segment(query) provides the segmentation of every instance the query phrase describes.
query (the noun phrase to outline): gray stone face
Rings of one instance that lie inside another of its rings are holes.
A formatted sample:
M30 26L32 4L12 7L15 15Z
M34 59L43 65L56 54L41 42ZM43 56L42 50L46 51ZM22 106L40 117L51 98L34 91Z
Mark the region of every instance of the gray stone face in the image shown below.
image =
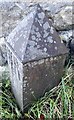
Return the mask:
M15 3L13 2L7 2L5 1L3 2L4 1L0 2L0 9L3 10L8 9L6 10L11 10L15 5Z
M44 95L44 93L55 86L59 84L60 80L60 78L62 75L63 66L65 61L65 56L62 55L62 56L55 57L44 59L41 60L28 63L23 66L23 71L24 75L23 80L23 93L24 97L23 99L24 99L23 103L26 107L26 105L30 105L35 99L35 98L37 99Z
M22 10L18 8L15 4L16 3L10 2L2 2L1 4L0 2L0 7L1 21L0 25L2 26L2 33L0 29L0 37L4 37L8 36L10 32L14 29L19 22L21 20L22 20L24 13L25 12L20 11Z
M73 6L65 6L67 7L63 7L62 10L61 10L56 14L55 15L54 20L54 24L57 30L65 30L72 29L73 22L72 21L73 14L74 14L72 10L73 10Z

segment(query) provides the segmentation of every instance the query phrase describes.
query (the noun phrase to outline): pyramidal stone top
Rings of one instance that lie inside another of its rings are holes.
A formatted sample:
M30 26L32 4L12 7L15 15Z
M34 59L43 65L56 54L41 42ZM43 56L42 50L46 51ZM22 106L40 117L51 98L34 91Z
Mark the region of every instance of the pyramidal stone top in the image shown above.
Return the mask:
M66 48L60 39L60 38L57 33L55 29L52 24L52 21L48 19L44 12L39 4L36 6L35 6L31 12L31 13L28 14L19 24L12 32L8 37L6 42L10 48L14 53L21 61L23 63L25 63L31 61L38 60L44 58L66 54L68 52Z

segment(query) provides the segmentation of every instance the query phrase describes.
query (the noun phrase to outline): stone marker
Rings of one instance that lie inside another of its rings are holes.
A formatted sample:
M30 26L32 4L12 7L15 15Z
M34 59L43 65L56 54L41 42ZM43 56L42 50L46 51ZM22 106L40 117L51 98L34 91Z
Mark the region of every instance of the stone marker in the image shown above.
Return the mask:
M21 22L20 23L12 32L8 37L6 43L7 49L8 63L10 70L10 74L12 89L19 105L22 111L26 108L26 106L31 104L34 100L39 98L44 95L44 93L52 88L57 85L58 85L59 82L63 72L63 67L65 60L66 56L68 52L62 41L60 39L55 29L52 24L52 21L48 20L48 19L39 4L38 4Z

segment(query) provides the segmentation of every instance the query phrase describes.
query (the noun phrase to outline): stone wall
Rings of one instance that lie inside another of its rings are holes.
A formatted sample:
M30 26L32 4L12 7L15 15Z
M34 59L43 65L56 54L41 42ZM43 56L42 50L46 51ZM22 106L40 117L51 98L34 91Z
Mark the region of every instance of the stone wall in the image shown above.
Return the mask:
M1 21L0 28L0 72L2 68L3 70L4 71L0 73L0 75L1 77L3 73L5 70L5 69L3 69L5 67L5 65L7 62L6 50L5 45L4 39L6 39L6 38L9 34L19 23L24 17L24 16L28 14L35 5L35 4L40 3L40 5L44 8L42 9L46 12L46 16L47 15L49 19L52 19L54 26L58 32L58 33L60 36L60 37L64 42L67 47L71 49L71 50L74 55L74 39L73 35L74 27L73 29L74 23L73 18L74 14L73 10L74 6L73 0L63 0L63 3L62 0L55 0L47 1L49 0L44 0L44 3L43 0L27 0L24 2L25 1L21 2L17 1L13 2L0 2L0 17L1 15L0 20ZM7 72L8 74L8 70L7 68ZM1 78L0 76L0 80Z

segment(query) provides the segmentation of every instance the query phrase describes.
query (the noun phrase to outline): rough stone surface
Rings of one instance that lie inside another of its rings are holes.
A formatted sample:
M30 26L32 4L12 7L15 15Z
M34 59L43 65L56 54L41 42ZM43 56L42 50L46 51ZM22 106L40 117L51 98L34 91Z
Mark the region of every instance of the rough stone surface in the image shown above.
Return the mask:
M15 5L15 3L13 2L3 2L3 0L0 4L1 11L2 10L6 10L4 9L8 10L11 10Z
M4 7L0 8L1 9L2 21L1 26L2 24L2 34L0 34L0 37L4 36L5 37L9 35L9 34L16 26L23 17L24 12L22 10L21 12L21 8L20 10L16 5L11 6L13 7L9 7L12 9L8 9L10 8L5 6L4 8L2 8ZM9 3L9 5L10 5L10 4Z
M32 7L36 6L34 5L38 3L38 1L34 1L30 2L26 1L28 2L24 2L20 3L22 2L17 3L11 2L0 3L0 7L2 16L2 29L3 27L2 31L2 35L0 35L1 37L4 36L4 37L8 35L15 27L23 17L31 11ZM64 8L64 9L63 13L65 14L69 14L68 13L66 13L66 9L67 7L71 9L68 10L70 10L69 12L70 14L67 18L70 16L71 16L71 12L70 11L71 11L72 1L67 2L69 1L60 2L62 1L51 1L45 2L39 1L39 2L42 7L46 12L49 18L51 18L55 20L55 24L57 21L57 25L56 28L57 30L60 23L58 23L58 21L62 22L60 21L61 17L60 19L59 15L62 14L62 8ZM61 26L59 29L61 28L62 30ZM1 30L0 32L1 34Z
M57 57L53 57L49 59L50 58L40 60L38 61L33 62L25 64L24 69L24 78L23 82L24 80L23 87L23 99L24 105L30 104L32 100L36 99L34 97L34 95L37 99L42 96L43 96L45 92L52 88L60 82L60 76L62 76L63 65L65 60L65 56L59 56Z
M65 30L72 29L73 24L72 21L72 15L73 17L72 10L72 6L65 6L67 7L63 7L61 11L60 11L56 14L55 15L54 20L54 24L57 30Z

